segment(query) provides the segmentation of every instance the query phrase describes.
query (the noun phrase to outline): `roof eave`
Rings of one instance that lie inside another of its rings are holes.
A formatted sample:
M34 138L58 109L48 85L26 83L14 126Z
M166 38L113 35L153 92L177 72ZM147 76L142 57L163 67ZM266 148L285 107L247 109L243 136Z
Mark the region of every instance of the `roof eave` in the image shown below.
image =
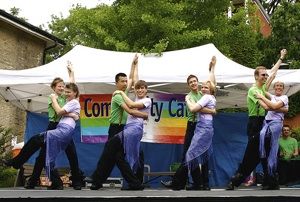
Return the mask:
M46 48L50 47L56 44L59 45L66 45L65 41L62 40L35 26L10 14L0 9L0 19L11 25L28 33L46 42Z

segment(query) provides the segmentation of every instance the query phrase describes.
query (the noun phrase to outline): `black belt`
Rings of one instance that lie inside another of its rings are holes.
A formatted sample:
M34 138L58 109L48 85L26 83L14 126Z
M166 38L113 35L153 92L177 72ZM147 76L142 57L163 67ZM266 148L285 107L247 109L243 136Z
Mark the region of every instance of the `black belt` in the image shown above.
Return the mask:
M125 126L125 124L115 124L111 123L110 126Z

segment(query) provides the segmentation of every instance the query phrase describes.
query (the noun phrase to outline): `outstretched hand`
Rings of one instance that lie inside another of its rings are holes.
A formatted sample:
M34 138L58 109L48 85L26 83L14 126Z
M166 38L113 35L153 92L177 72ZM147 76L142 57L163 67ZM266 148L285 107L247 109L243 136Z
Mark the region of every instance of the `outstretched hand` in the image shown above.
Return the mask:
M211 69L215 67L216 61L216 56L213 56L209 65L209 71L211 71Z
M75 121L76 123L80 118L80 116L76 114L75 113L73 117Z
M282 49L280 53L281 55L280 59L281 58L284 58L285 54L286 56L287 50L286 49Z
M49 97L53 99L57 99L59 97L54 93L52 93L52 95L51 93Z
M186 102L190 99L190 95L188 93L185 97L185 100Z
M73 67L71 62L69 61L67 61L67 68L69 73L71 73L73 71Z
M139 64L138 63L138 54L136 52L135 55L133 59L133 62L131 62L135 65Z
M261 99L263 96L264 95L260 94L257 90L254 95L255 98Z
M120 94L124 91L118 90L117 90L113 92L112 96L113 96L117 94Z

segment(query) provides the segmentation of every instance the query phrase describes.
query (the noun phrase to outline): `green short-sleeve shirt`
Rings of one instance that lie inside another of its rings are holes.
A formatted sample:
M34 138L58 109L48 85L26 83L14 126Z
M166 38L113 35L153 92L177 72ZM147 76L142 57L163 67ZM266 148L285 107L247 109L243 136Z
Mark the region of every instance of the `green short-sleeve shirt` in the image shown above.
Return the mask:
M52 106L52 100L49 96L48 101L48 113L49 121L52 122L59 122L61 118L61 115L56 115L56 113ZM66 101L66 96L67 95L63 94L61 96L57 98L58 103L60 107L63 107L65 105Z
M281 157L278 159L288 161L293 160L295 159L290 159L290 154L293 154L295 149L298 148L298 144L296 139L290 137L287 139L280 138L279 141L279 145L280 153L284 153L282 152L286 151L286 155L283 157Z
M111 102L111 113L109 121L112 124L119 124L122 111L123 111L121 123L120 124L121 124L125 125L127 120L128 113L124 110L122 109L121 105L125 103L123 99L121 94L116 94L116 95L112 97ZM128 95L128 90L125 90L125 94Z
M260 99L254 97L254 95L256 92L257 91L261 94L265 96L266 94L265 89L266 91L266 84L263 85L262 88L258 88L254 83L253 85L248 91L247 99L248 109L248 115L251 116L265 116L265 109L258 104L258 100Z
M191 112L187 106L188 120L188 121L193 122L197 122L198 112L194 113ZM202 94L199 90L198 94L194 94L193 92L189 92L190 97L190 101L192 101L196 102L200 100L202 96Z

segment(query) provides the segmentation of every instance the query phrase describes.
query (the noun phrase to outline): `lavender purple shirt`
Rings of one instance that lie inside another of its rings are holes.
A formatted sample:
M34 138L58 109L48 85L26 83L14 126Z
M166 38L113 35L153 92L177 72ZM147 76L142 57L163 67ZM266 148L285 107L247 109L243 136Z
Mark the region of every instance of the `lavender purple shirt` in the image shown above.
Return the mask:
M79 100L74 99L66 103L63 107L64 110L68 113L74 113L78 115L80 114L80 105L78 101ZM73 128L75 128L76 124L75 120L71 117L65 116L63 116L60 121L59 124L64 123L68 125Z

